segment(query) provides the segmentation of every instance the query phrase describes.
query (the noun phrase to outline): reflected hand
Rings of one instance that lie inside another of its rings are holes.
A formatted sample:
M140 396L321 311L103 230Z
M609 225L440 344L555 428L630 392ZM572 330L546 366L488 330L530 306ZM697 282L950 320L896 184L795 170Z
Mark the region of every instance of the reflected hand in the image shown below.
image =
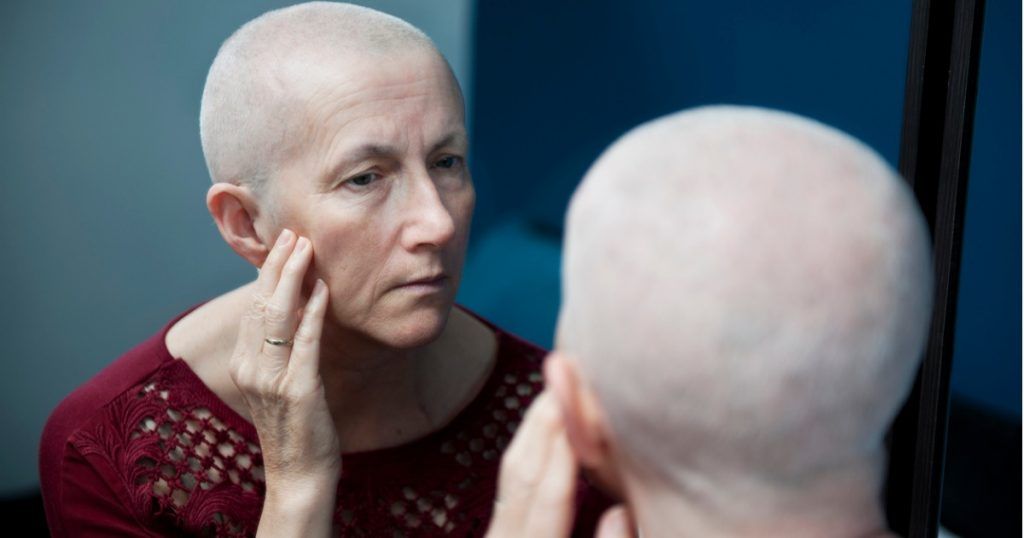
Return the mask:
M486 537L491 538L518 538L530 536L561 538L570 536L575 514L575 499L578 465L568 441L555 398L546 392L542 392L527 411L523 421L502 460L499 481L498 494L492 519ZM624 506L616 505L603 514L596 533L597 538L631 538L629 516Z

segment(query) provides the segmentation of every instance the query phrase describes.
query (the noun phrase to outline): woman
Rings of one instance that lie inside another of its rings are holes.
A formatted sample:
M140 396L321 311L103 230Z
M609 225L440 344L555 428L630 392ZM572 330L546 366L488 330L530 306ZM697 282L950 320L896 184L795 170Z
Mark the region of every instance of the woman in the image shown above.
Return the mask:
M222 47L208 75L200 117L203 148L213 181L206 203L226 243L261 271L257 280L185 312L69 396L49 419L41 446L42 485L50 529L55 536L186 534L233 536L417 535L482 535L491 512L500 455L539 387L542 351L454 306L475 195L465 160L467 146L461 93L447 65L428 38L407 23L369 9L339 4L311 3L270 12L241 27ZM580 499L601 500L585 490Z

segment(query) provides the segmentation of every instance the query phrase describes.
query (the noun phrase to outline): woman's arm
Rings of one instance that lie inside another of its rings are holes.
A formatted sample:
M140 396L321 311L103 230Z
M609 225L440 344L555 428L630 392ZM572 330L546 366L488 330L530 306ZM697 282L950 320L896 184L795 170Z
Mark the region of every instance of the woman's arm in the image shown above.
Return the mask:
M130 497L118 473L106 466L103 458L90 459L83 455L74 444L68 443L65 449L56 483L48 484L43 494L59 497L47 504L47 521L50 533L54 538L77 537L105 537L114 536L137 537L154 537L159 535L147 529L132 511Z

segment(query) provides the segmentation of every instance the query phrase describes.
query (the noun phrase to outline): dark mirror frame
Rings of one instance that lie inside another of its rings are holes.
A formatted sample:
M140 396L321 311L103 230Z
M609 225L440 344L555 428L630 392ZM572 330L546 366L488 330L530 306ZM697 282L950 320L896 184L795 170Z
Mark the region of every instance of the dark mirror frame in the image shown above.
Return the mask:
M983 20L984 0L914 0L911 24L899 169L913 189L932 231L936 284L934 310L924 359L908 401L897 417L890 432L890 459L886 487L886 509L892 531L912 538L937 536L940 511L959 273Z

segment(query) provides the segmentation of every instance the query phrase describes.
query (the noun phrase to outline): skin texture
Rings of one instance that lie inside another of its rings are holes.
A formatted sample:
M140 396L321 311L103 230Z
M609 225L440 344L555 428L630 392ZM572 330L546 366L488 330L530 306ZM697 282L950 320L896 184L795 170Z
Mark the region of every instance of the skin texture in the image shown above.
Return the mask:
M928 234L919 210L902 180L872 151L843 133L795 115L746 107L709 107L670 115L634 129L605 152L584 178L569 208L563 264L563 299L555 350L544 365L548 389L560 410L561 424L520 430L524 447L567 441L576 462L623 499L643 536L886 536L880 495L885 462L883 435L909 390L923 346L931 305L932 278ZM505 483L550 467L553 453L535 449L533 459L515 457L502 468ZM527 513L556 495L543 492L547 485L524 481L535 493L513 497L525 506L501 508L507 513Z
M262 536L329 536L342 453L386 448L406 443L442 428L478 394L493 367L496 344L493 332L464 312L452 308L461 273L475 194L465 158L467 149L462 96L447 64L422 32L397 19L365 8L333 3L309 3L270 12L244 26L224 44L209 74L201 114L203 146L213 181L206 203L221 234L232 249L260 271L257 280L210 301L183 318L168 331L165 344L231 407L254 424L259 435L266 472L266 496L258 532ZM291 346L270 345L265 338L295 339Z
M281 236L265 262L257 282L254 298L240 325L238 341L230 362L230 374L241 393L260 437L267 483L267 500L258 530L260 536L299 535L325 535L330 532L333 497L324 489L334 487L340 468L340 442L333 428L328 427L330 420L319 369L320 340L328 299L327 286L319 279L300 319L295 313L300 308L302 279L313 257L309 240L286 230ZM287 339L294 335L293 345L274 345L267 342L267 338ZM309 506L315 508L308 516Z
M414 54L376 67L370 59L360 59L350 67L363 75L340 80L308 81L307 117L320 119L309 123L302 154L284 166L267 194L275 200L275 224L285 224L311 239L319 253L308 278L323 277L332 291L331 315L336 332L368 335L395 348L417 347L437 337L443 325L459 282L475 195L465 160L467 144L459 96L441 60L435 56ZM441 293L423 293L403 285L423 278L440 279ZM342 339L348 334L331 334Z

